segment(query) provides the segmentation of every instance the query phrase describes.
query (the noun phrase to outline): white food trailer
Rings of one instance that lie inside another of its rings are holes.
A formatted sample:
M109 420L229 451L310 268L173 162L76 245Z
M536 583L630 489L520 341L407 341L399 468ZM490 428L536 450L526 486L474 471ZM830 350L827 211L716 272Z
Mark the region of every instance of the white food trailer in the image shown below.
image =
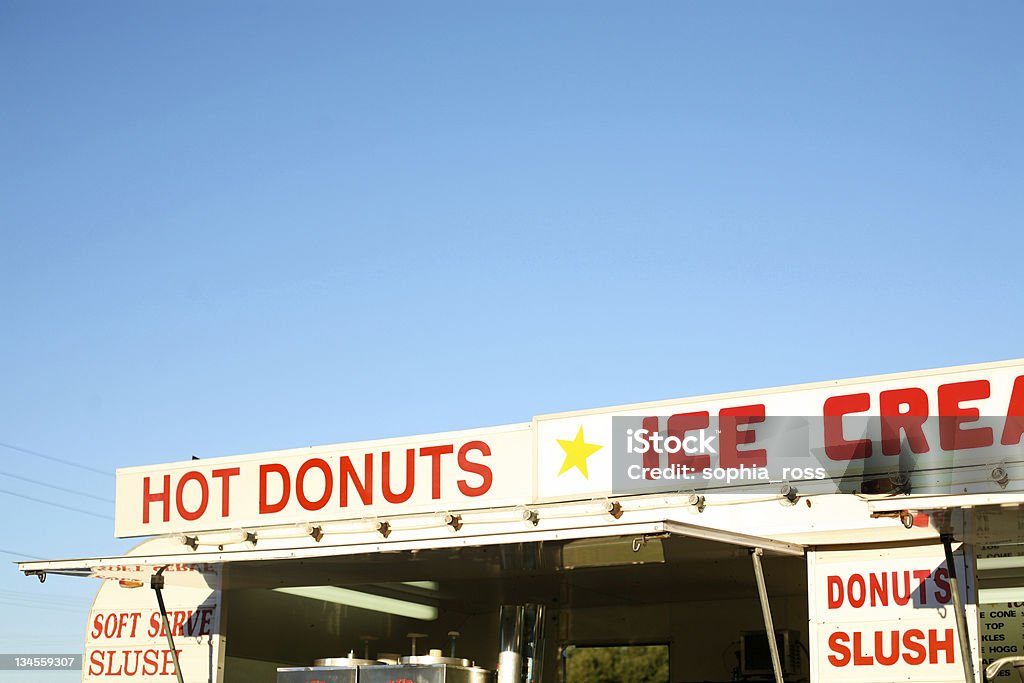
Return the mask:
M102 579L88 622L82 681L89 683L135 680L198 683L355 681L397 683L428 681L748 681L953 682L991 679L1019 680L1013 657L1024 653L1024 361L1011 361L537 416L526 424L118 469L115 535L146 538L126 556L18 563L26 575L68 574Z

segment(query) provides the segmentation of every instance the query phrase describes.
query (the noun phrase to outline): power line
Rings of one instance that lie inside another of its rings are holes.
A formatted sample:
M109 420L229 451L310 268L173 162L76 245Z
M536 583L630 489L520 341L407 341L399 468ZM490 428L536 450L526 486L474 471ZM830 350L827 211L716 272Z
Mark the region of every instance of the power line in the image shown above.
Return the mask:
M45 637L22 637L14 635L4 635L5 644L18 644L20 649L24 651L28 648L34 649L39 648L45 648L51 651L55 646L62 647L69 647L71 651L81 646L81 635L76 631L73 633L65 632L55 633L51 636ZM65 643L76 643L72 645L65 645Z
M24 606L33 607L37 606L44 607L64 607L74 609L81 609L84 611L92 604L91 600L85 598L50 600L42 600L40 595L25 595L21 596L0 596L0 602L4 602L10 604L18 604Z
M61 606L68 607L87 606L92 603L88 599L82 598L77 598L73 600L61 599L42 600L39 595L29 595L20 595L0 596L0 601L15 602L24 602L30 605Z
M0 476L5 476L34 484L69 493L90 498L109 503L115 502L111 499L72 489L61 487L56 485L24 477L7 472L0 471Z
M92 596L63 593L53 593L48 590L48 587L39 587L37 583L30 590L14 591L0 590L0 599L26 599L43 602L51 602L57 604L65 604L88 601L92 599Z
M71 607L59 607L55 605L43 605L14 602L5 602L0 599L0 605L5 605L9 607L21 607L30 611L34 611L40 609L53 612L62 612L68 614L81 614L82 610Z
M44 558L32 555L26 553L22 553L0 548L0 553L18 557L28 558L29 559L44 560L47 558Z
M91 511L64 505L45 500L32 497L0 488L0 493L9 495L33 501L39 503L56 507L100 518L113 520L113 517Z
M11 444L0 442L0 447L6 448L30 455L60 463L69 466L99 474L109 477L112 476L110 472L94 468L78 463L24 448Z

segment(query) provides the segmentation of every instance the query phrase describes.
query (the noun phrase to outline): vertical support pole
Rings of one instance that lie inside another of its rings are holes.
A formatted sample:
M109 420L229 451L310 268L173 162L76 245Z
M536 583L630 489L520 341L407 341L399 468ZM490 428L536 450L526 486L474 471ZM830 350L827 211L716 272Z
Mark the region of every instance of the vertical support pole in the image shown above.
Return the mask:
M973 660L967 627L966 615L960 591L952 549L953 538L951 534L942 534L941 538L944 548L953 599L962 664L966 683L975 683L975 677L973 667Z
M174 642L162 594L162 590L164 586L164 580L163 573L168 566L165 566L158 569L151 578L151 588L155 591L162 620L163 627L165 631L178 683L184 683L177 652Z
M771 614L761 560L764 551L760 548L752 548L750 552L754 569L756 582L765 626L774 674L775 683L784 683L782 669L779 656L778 647L775 636L775 631Z

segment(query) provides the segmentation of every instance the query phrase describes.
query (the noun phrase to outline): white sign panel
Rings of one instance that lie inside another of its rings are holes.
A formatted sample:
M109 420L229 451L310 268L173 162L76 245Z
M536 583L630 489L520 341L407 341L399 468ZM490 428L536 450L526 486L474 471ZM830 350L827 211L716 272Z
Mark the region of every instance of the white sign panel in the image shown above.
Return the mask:
M941 544L920 547L843 551L819 551L808 554L810 634L813 680L841 683L891 683L897 681L940 683L962 682L964 677L949 574ZM973 578L965 568L962 556L955 556L964 604L973 602ZM969 604L968 624L976 624L976 608ZM969 632L973 651L977 652L977 633Z
M419 512L439 512L529 503L533 496L533 471L532 442L529 424L506 427L345 444L117 470L115 534L120 537L298 523L312 523Z

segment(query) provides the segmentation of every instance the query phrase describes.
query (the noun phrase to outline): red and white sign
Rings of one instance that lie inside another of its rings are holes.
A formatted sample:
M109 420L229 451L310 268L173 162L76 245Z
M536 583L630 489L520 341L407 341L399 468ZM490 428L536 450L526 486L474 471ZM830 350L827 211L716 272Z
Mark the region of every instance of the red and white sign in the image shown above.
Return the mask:
M623 406L536 417L533 424L336 445L118 470L115 530L118 537L228 529L498 507L629 494L618 478L628 475L622 459L613 464L615 417L640 417L646 431L663 432L681 442L710 443L705 452L671 455L653 454L655 467L682 463L702 474L728 469L754 472L782 464L772 481L835 481L902 472L908 460L915 493L1000 492L1000 486L1019 487L1021 477L1012 472L999 484L991 474L997 464L1021 462L1024 445L1024 360ZM803 428L790 434L773 434L766 420L786 416L801 417ZM649 466L649 454L634 458L636 465ZM708 436L700 430L711 423L718 427ZM678 490L697 488L681 482Z
M812 680L859 683L891 683L897 681L940 683L962 682L964 678L949 572L941 544L921 547L842 551L821 551L808 553L810 636ZM955 556L963 599L968 606L968 624L976 624L976 609L973 605L973 578L965 567L962 555ZM969 632L973 650L977 652L977 632Z
M123 469L117 471L115 533L120 537L298 523L312 523L408 513L472 509L526 503L532 499L533 466L529 425L522 425L388 440L353 443Z
M579 499L617 494L615 480L625 473L613 471L613 450L622 447L613 429L613 417L642 417L644 428L703 445L701 428L716 423L719 429L711 435L712 447L703 452L672 455L653 453L653 467L679 463L700 472L717 468L766 468L790 456L804 456L814 478L836 479L871 471L886 474L898 469L904 454L912 454L916 472L948 472L971 465L1018 461L1024 445L1024 360L681 399L535 417L538 499L545 501ZM800 441L772 438L767 420L787 416L808 418ZM931 493L963 492L956 477L929 482ZM1001 491L988 479L991 468L977 468L986 491ZM647 467L649 455L635 461Z
M112 567L111 575L121 577L130 576L144 584L136 588L124 588L118 579L106 579L98 592L89 615L83 661L83 683L104 683L132 681L174 683L176 679L173 661L154 591L148 582L156 567ZM166 586L163 592L168 618L184 679L190 683L214 682L220 680L218 670L223 667L220 629L221 607L220 573L222 566L210 565L199 568L173 564L164 571ZM162 543L157 540L139 546L132 553L141 554L145 545ZM97 569L97 576L105 573Z

